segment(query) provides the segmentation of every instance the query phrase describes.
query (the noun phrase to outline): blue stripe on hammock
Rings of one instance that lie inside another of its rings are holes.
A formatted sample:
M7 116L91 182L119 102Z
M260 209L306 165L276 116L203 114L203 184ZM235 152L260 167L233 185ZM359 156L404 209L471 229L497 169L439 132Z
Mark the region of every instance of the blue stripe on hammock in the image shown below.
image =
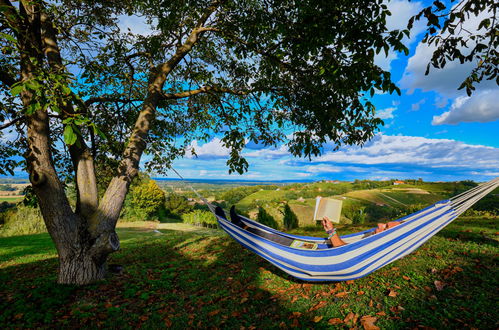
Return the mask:
M319 256L318 253L321 253L320 257L327 256L337 256L346 253L350 252L356 249L360 247L358 246L364 245L383 237L389 233L400 230L412 222L406 222L392 228L388 231L385 231L378 234L367 237L356 242L353 242L347 245L337 247L333 249L313 250L308 250L298 249L282 245L269 240L250 232L246 231L245 232L252 237L256 238L257 240L261 240L273 246L278 249L291 253L298 254L296 255L315 257ZM436 208L430 213L434 213L443 209L446 205L440 207ZM241 229L241 228L234 224L229 221L230 225L231 225ZM359 244L362 242L364 244ZM428 214L425 214L426 217Z
M311 278L306 276L309 275L301 271L289 267L274 260L270 260L256 249L249 245L237 239L230 232L229 235L233 237L242 245L268 261L289 274L294 277L300 279L307 281L324 281L347 280L363 277L384 266L394 261L404 255L407 254L416 248L456 218L456 216L454 216L431 232L429 233L432 235L426 235L413 244L408 248L400 252L395 256L384 263L361 275L357 275L369 266L369 264L357 270L356 272L348 274L328 275L324 275L320 276L328 278ZM318 277L321 275L315 275Z
M390 246L404 238L416 233L421 229L430 224L441 216L448 213L449 211L438 216L411 230L411 231L391 240L376 248L368 251L354 258L344 262L333 265L310 265L296 262L274 253L261 246L259 246L257 241L263 241L276 248L283 250L280 245L268 241L252 233L244 231L246 234L256 240L257 242L255 243L249 241L241 235L227 227L223 226L226 231L230 231L231 236L232 236L241 243L246 240L248 242L244 246L254 245L259 249L268 254L270 258L277 259L281 261L303 270L305 272L323 272L340 271L343 269L349 268L360 262L366 260L371 256L375 255L379 252L385 250ZM291 252L310 252L315 254L315 257L323 257L323 255L319 256L317 254L317 250L308 251L306 250L297 250ZM377 259L355 271L357 273L368 267L379 259L378 257ZM406 253L407 249L399 253L401 254ZM381 233L375 236L381 238ZM429 236L427 234L422 240ZM263 258L268 259L268 256ZM341 274L342 276L348 274Z
M242 216L240 216L243 220L243 221L248 223L254 226L268 231L282 236L294 239L306 240L313 241L323 241L327 239L327 238L314 237L306 236L295 235L282 232L270 227L264 225L258 222ZM393 221L403 221L408 218L415 216L422 213L439 204L444 204L443 206L447 205L450 200L442 200L423 209ZM353 237L366 234L375 230L377 228L372 228L364 231L359 232L341 236L342 238L346 238Z

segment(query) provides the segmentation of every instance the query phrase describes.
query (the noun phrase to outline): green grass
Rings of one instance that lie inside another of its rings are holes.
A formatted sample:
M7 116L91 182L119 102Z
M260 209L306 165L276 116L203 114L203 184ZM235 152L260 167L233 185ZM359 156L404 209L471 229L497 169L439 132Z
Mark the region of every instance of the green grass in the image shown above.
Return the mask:
M10 202L12 203L20 201L23 197L24 196L0 196L0 202Z
M238 328L242 327L273 328L280 327L327 328L330 320L343 321L351 315L352 321L335 326L362 328L360 317L368 315L377 317L375 324L384 329L425 327L444 328L497 328L497 267L499 251L497 236L497 219L458 219L415 252L366 277L354 281L310 284L295 280L237 244L220 231L192 227L182 224L161 224L161 234L154 233L146 227L118 228L122 243L121 250L111 256L110 262L125 265L124 273L85 287L63 286L55 284L57 263L55 250L47 234L0 238L0 328L32 327L51 328L99 327L132 329L137 327L154 328L169 326L180 329L188 327ZM315 227L295 229L295 233L322 236L323 232ZM343 225L338 229L344 234L368 227ZM437 291L435 280L444 283L443 290Z

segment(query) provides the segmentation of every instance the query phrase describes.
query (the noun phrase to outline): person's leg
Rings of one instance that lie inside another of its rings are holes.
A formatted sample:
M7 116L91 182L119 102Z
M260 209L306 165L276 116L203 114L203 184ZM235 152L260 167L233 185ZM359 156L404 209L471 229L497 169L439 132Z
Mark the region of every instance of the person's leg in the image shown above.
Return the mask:
M378 233L379 233L385 230L386 228L386 224L382 223L378 223L377 226L377 227L374 232L375 234Z
M386 229L389 229L394 227L400 224L402 222L396 221L392 221L394 222L388 222L386 225Z

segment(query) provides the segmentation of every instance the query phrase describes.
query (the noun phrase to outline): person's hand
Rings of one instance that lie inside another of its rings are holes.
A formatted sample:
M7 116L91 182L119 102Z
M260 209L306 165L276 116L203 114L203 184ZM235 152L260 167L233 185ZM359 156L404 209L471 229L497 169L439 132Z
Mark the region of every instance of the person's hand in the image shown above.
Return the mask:
M325 231L329 231L334 229L332 222L330 221L328 217L324 217L322 221L322 224Z

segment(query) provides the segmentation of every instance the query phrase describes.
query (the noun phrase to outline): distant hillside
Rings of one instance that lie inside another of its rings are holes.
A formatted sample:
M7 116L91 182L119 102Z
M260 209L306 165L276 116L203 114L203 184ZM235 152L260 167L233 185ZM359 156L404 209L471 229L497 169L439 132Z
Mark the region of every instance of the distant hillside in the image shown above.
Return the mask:
M235 205L240 210L254 216L258 207L264 207L278 221L282 221L282 209L284 204L288 203L293 211L297 216L301 225L313 225L314 223L312 219L315 205L316 196L337 198L343 201L342 214L342 222L367 222L392 220L415 211L421 209L438 201L453 196L474 186L473 182L428 183L418 182L413 179L413 184L400 184L394 185L392 181L383 182L363 181L332 183L325 182L305 183L297 183L270 190L261 190L245 195ZM490 204L490 198L498 198L493 194L484 201Z

